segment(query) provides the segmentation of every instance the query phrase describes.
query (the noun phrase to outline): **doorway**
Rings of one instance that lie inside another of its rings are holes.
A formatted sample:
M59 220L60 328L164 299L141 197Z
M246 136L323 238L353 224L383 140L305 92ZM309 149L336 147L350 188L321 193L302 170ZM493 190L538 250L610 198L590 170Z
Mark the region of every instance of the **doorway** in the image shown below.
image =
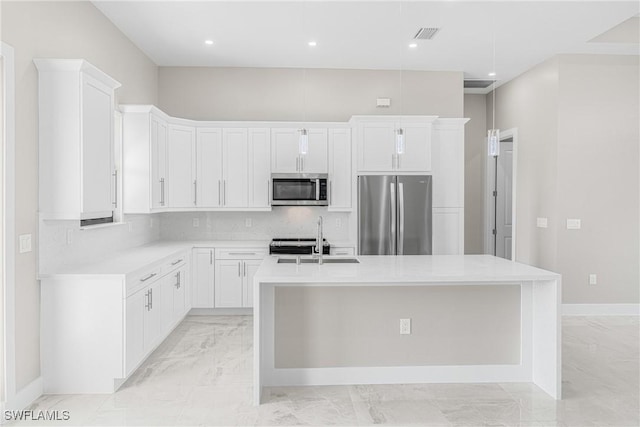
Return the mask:
M516 171L517 129L509 129L500 134L500 151L498 156L493 157L487 156L486 166L485 195L485 253L511 260L515 260L516 189Z

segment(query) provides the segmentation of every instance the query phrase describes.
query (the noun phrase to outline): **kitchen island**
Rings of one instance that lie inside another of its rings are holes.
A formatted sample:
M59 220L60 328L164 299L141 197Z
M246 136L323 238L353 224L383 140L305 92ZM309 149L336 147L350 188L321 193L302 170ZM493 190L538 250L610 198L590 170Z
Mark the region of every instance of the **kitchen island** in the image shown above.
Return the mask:
M561 398L561 332L560 323L561 275L488 255L446 256L359 256L359 263L278 263L277 256L266 259L254 276L254 402L259 405L263 386L361 384L423 383L531 382L556 399Z

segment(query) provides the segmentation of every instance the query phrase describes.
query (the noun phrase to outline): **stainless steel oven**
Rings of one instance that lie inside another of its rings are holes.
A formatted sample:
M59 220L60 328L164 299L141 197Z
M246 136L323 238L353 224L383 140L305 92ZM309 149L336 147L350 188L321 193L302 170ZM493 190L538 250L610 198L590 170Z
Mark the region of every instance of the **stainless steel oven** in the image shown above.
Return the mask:
M321 206L327 206L329 198L327 181L328 179L328 174L271 174L271 198L270 202L272 206L306 206L310 205Z

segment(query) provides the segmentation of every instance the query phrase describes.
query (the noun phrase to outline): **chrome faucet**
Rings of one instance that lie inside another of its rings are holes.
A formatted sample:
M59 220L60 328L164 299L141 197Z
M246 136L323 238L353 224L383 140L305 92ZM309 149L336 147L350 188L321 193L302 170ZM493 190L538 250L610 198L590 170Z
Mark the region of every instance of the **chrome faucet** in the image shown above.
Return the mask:
M316 244L314 250L317 254L318 258L318 264L321 265L323 264L323 220L322 216L319 216L317 224L317 233Z

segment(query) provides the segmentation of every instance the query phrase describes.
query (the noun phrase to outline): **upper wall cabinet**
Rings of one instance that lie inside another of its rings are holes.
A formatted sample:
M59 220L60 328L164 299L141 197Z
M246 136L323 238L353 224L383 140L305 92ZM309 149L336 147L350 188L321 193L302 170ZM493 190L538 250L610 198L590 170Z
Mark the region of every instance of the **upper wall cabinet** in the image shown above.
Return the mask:
M464 127L468 119L450 118L448 119L438 119L434 124L433 133L432 154L433 162L432 173L434 182L433 189L433 208L464 208Z
M308 138L308 146L305 154L303 146L301 148L300 139L301 129L287 128L277 128L271 130L272 161L271 166L272 172L277 173L328 173L328 138L326 129L306 129Z
M352 155L351 130L347 128L343 129L329 129L329 210L342 211L350 211L352 208Z
M88 220L103 218L112 218L117 205L118 172L114 166L114 93L119 83L83 59L33 59L39 73L39 209L43 218L52 219Z
M186 126L173 124L169 124L168 129L167 152L167 190L169 202L169 206L173 208L187 208L198 206L197 193L196 166L196 129L191 126Z
M356 129L358 141L358 172L414 172L425 173L431 171L431 145L432 123L437 117L433 116L357 116L352 119Z
M158 109L152 106L120 106L123 113L123 177L126 181L123 187L124 213L149 213L169 207L167 192L167 159L168 117Z

